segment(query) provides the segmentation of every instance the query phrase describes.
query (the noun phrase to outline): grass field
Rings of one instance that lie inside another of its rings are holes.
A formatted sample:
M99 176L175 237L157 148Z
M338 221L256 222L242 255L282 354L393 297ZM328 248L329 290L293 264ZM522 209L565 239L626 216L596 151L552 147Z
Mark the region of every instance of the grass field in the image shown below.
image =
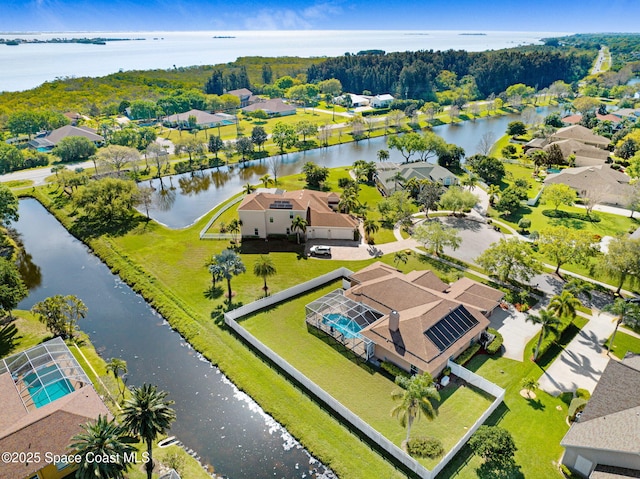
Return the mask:
M613 348L611 352L619 359L623 359L626 353L629 352L636 354L640 354L640 339L635 336L630 335L619 329L615 337ZM610 337L606 344L607 348L611 338Z

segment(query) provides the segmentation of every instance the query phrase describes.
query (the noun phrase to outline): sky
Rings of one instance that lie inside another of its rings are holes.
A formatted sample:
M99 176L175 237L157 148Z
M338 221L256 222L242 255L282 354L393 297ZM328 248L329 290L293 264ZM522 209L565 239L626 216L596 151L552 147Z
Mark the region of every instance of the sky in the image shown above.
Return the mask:
M139 31L306 30L457 30L490 31L640 32L640 0L356 0L352 1L332 0L259 0L0 0L0 32Z

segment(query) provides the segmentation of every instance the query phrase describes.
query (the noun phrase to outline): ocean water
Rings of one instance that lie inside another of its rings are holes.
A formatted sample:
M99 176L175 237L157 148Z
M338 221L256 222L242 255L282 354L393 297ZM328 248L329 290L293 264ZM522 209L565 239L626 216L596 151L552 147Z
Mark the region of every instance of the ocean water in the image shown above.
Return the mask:
M18 46L0 45L0 91L17 91L29 89L56 78L90 76L101 76L124 70L166 69L176 67L225 63L243 56L334 56L371 49L380 49L388 52L403 51L460 49L470 51L481 51L539 43L541 38L568 34L559 32L520 32L498 31L475 32L465 31L324 31L307 31L139 32L65 32L34 34L1 33L0 37L30 39L100 37L142 39L140 40L109 42L105 45L79 44L22 44Z

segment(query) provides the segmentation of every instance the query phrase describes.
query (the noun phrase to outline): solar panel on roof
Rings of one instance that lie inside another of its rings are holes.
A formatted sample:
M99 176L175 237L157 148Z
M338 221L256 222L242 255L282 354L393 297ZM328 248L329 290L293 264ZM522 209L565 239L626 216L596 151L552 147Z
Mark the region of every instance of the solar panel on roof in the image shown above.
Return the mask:
M478 320L463 306L460 306L451 311L443 318L424 332L428 339L438 348L440 352L444 351L478 324Z
M293 205L287 200L276 200L268 207L271 209L292 209Z

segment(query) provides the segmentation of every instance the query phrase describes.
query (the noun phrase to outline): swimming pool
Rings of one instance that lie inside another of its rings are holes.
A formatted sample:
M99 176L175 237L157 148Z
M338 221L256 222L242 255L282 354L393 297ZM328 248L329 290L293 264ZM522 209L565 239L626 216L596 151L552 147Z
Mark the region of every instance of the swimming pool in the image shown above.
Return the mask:
M358 323L339 313L331 313L323 316L322 322L337 330L343 334L345 338L357 338L361 337L360 332L362 328Z
M74 391L74 389L67 379L63 377L62 372L54 365L50 365L38 370L37 374L33 372L25 376L23 380L27 386L30 395L36 408L39 408L64 396Z

